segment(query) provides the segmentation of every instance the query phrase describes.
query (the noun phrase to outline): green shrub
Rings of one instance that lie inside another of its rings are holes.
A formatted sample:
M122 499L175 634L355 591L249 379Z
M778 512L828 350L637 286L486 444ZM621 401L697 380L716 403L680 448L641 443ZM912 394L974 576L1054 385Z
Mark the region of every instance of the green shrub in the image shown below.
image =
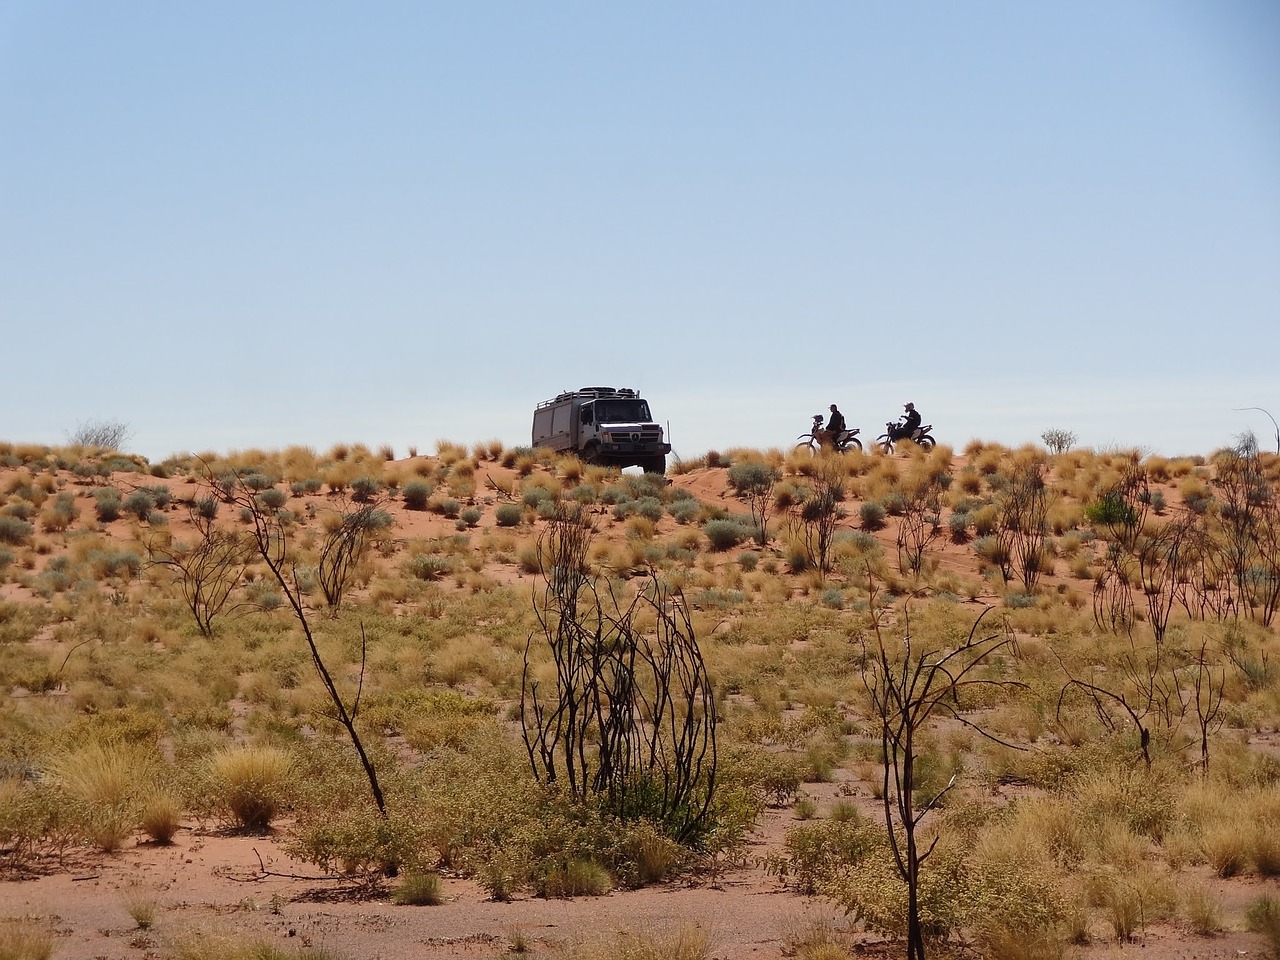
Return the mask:
M460 523L467 528L473 528L478 525L482 517L482 510L472 507L462 511L460 515Z
M537 896L545 898L571 898L577 896L601 896L613 889L613 880L606 868L593 861L571 858L564 862L552 864L542 876L535 878L534 889Z
M432 488L429 484L419 481L414 481L404 485L401 490L405 509L419 511L427 508Z
M100 522L112 522L120 517L122 510L122 498L119 490L113 487L106 487L95 491L95 510L97 518Z
M886 510L882 504L876 501L865 501L859 509L859 516L862 529L866 531L873 531L881 529L884 525Z
M511 503L502 503L495 508L494 515L495 523L500 527L514 527L520 524L523 514L523 509L519 504Z
M441 513L446 517L451 518L457 518L461 510L461 504L455 499L451 498L447 498L440 502L439 508Z
M281 509L287 501L288 495L282 490L276 487L272 487L258 493L255 499L257 503L267 510L272 511Z
M643 497L635 502L635 513L656 523L663 516L664 510L662 502L657 497Z
M948 529L952 543L963 544L969 540L969 527L971 520L968 513L960 512L953 512L949 518L948 523Z
M1247 929L1265 936L1274 955L1280 956L1280 902L1270 895L1264 893L1251 900L1246 909L1245 920Z
M725 551L738 546L752 536L752 529L750 523L737 518L722 518L707 521L703 526L703 532L707 537L714 551Z
M684 498L675 500L668 505L667 509L671 516L680 524L689 524L698 518L702 511L701 504L695 499Z
M374 500L383 488L383 483L378 479L367 476L360 476L351 481L350 487L352 492L352 499L358 503L368 503Z
M420 554L410 559L406 565L407 572L415 578L426 581L436 581L451 573L453 568L452 563L448 557L434 554Z
M13 516L0 516L0 543L18 546L26 544L31 537L34 531L33 525Z

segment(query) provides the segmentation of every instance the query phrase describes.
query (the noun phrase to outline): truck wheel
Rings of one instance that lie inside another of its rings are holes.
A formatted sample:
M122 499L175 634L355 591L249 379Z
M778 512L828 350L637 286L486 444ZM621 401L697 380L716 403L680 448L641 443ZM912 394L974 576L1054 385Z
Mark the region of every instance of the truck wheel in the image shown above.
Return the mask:
M580 459L585 463L589 465L593 465L598 463L599 451L599 444L592 442L587 445L582 452Z
M666 470L665 456L659 455L654 457L648 458L641 464L640 464L645 473L652 473L664 475Z

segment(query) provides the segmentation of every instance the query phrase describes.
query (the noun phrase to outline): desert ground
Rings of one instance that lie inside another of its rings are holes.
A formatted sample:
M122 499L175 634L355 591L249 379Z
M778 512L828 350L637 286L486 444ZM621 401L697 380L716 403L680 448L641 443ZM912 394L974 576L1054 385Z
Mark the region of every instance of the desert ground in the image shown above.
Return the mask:
M733 450L670 465L665 479L487 441L438 444L431 455L361 447L181 454L159 464L110 450L0 444L0 958L397 957L682 957L730 960L906 955L898 878L886 840L884 750L874 694L876 671L929 663L969 642L975 688L956 688L919 726L913 797L925 843L937 840L929 956L1042 957L1270 957L1280 946L1280 643L1271 618L1280 458L1247 448L1165 459L1136 452L970 446L839 455ZM638 635L691 639L716 707L717 798L690 834L583 806L542 784L522 738L521 704L530 676L555 681L539 607L554 578L546 558L568 507L586 540L582 575L625 605L651 587L666 599L628 621ZM249 816L219 760L251 748L272 751L281 764ZM386 815L379 818L349 736L318 672L322 663L383 781ZM193 570L195 548L223 532L240 555L214 575ZM406 903L410 877L426 877L431 895ZM564 880L580 862L595 869L576 887Z

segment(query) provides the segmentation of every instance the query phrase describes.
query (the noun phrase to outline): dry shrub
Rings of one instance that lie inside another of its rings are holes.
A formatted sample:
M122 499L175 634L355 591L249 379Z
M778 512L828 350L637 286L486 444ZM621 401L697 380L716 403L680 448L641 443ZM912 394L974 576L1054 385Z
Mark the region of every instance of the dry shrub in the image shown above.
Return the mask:
M640 933L629 931L617 932L598 939L579 943L562 949L554 955L558 960L707 960L712 954L707 932L687 924L672 932Z
M227 747L217 752L211 759L209 769L213 794L217 801L238 825L247 830L265 831L281 809L293 774L293 759L284 751L275 747L247 745Z
M0 918L0 959L5 960L49 960L54 954L54 932L46 925L29 918Z
M90 843L104 852L115 851L130 834L138 820L142 794L152 781L156 765L154 757L147 749L135 744L105 744L92 742L57 758L50 771L51 779L67 800L70 813L79 833Z
M1246 824L1233 818L1209 824L1202 832L1201 844L1205 859L1220 877L1231 877L1243 872L1250 864L1253 835L1253 830Z
M139 827L158 843L169 844L179 828L184 806L176 795L164 789L159 789L146 798L143 803L139 819Z

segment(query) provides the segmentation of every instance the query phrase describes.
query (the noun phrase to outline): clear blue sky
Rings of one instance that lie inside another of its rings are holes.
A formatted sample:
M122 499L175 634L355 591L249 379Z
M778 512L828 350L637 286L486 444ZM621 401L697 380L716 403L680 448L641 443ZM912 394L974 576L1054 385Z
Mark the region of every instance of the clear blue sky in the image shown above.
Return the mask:
M788 446L832 400L872 436L913 399L943 442L1031 442L1050 426L1077 431L1083 444L1206 453L1253 428L1268 447L1272 426L1252 405L1280 414L1280 8L1273 0L1077 2L333 3L116 3L0 1L0 439L54 443L91 416L127 421L135 449L157 459L174 452L355 441L431 450L437 440L528 442L531 407L551 394L590 382L640 386L685 458L716 448Z

